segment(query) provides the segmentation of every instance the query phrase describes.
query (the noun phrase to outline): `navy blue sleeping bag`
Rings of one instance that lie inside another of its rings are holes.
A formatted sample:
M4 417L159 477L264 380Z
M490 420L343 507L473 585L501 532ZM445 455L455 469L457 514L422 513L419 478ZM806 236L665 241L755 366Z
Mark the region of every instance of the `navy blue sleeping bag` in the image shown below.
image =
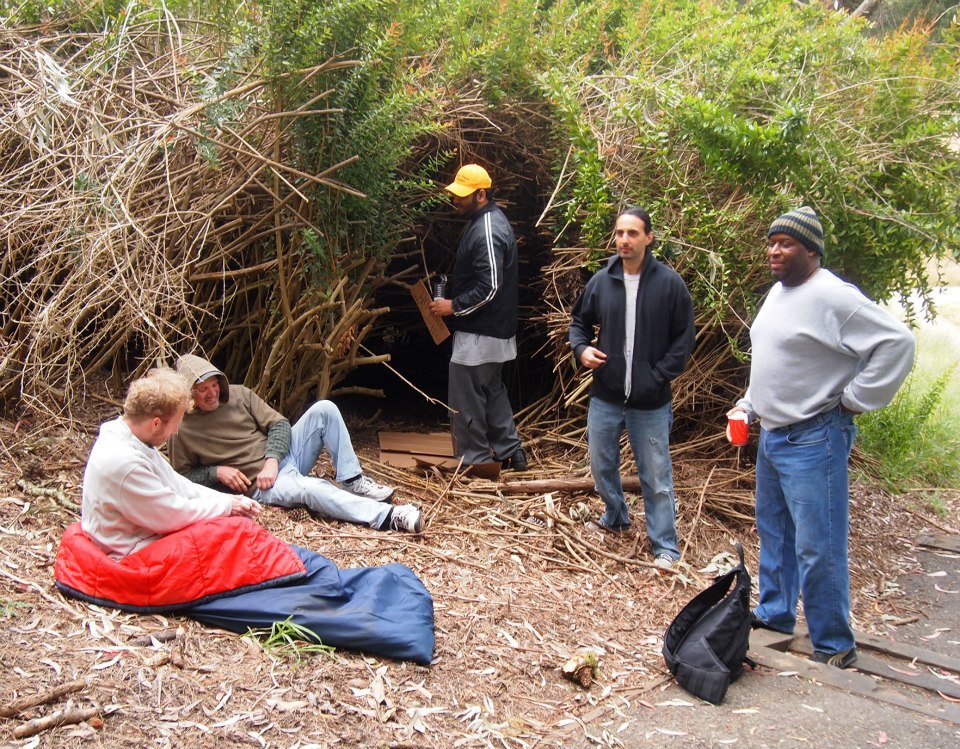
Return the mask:
M191 607L180 612L198 621L243 634L249 629L269 629L273 623L292 617L293 622L314 632L323 644L426 665L432 661L434 646L434 619L432 598L417 576L404 565L392 564L376 567L341 570L332 562L321 555L301 547L292 546L306 566L306 576L290 583L236 594Z

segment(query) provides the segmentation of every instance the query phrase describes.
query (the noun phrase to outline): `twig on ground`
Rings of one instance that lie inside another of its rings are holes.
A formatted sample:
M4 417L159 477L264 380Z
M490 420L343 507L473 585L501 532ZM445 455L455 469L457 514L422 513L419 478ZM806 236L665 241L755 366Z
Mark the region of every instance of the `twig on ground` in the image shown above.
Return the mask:
M21 698L6 705L0 706L0 717L7 718L17 715L27 709L51 702L71 693L79 691L87 687L89 682L85 679L77 679L57 686L35 695Z

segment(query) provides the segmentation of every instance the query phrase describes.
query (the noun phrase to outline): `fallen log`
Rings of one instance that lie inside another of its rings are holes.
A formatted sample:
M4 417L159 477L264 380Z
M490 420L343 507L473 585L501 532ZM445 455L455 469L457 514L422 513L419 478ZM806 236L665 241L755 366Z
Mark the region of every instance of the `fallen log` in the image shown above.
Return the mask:
M575 478L553 479L522 481L502 482L497 485L498 490L507 494L540 494L550 492L591 492L595 490L595 484L593 478ZM639 477L621 477L622 484L624 491L637 492L641 491Z

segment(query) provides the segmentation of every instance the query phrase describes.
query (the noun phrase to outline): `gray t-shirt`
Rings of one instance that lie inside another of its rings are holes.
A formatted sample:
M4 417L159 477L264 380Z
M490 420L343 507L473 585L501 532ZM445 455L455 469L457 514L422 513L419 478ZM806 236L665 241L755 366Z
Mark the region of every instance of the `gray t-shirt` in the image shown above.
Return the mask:
M476 366L489 363L501 363L515 359L517 354L515 336L508 339L504 339L461 331L454 331L451 362L457 364L467 366Z

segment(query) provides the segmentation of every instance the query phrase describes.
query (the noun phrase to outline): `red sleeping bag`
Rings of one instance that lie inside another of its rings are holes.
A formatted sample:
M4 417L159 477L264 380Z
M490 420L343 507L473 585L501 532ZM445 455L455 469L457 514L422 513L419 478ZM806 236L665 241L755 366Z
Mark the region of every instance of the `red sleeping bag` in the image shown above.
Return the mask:
M240 517L223 517L200 522L164 537L118 561L109 557L84 533L79 522L66 528L59 549L54 570L57 587L65 594L93 603L141 613L170 612L184 609L228 595L280 585L304 577L306 568L295 550L249 519Z

